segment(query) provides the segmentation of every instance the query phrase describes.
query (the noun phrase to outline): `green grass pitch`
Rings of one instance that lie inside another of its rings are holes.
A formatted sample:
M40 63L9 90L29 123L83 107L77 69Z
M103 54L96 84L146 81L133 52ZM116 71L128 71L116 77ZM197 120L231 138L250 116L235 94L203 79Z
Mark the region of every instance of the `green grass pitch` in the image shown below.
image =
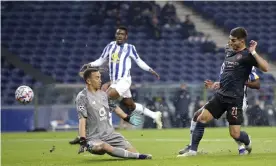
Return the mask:
M237 153L237 146L234 141L230 138L227 128L207 128L203 139L199 148L200 153L197 157L181 158L176 158L179 149L188 143L189 137L189 133L188 129L146 130L137 130L119 131L141 152L153 154L153 160L128 160L113 158L107 155L101 156L92 155L87 152L79 155L77 153L79 145L72 146L67 142L76 136L76 132L59 132L37 133L2 133L2 165L5 166L276 166L276 127L268 127L264 128L246 128L245 130L251 135L253 142L253 150L251 155L245 156L239 156ZM51 154L50 149L55 145L55 149Z

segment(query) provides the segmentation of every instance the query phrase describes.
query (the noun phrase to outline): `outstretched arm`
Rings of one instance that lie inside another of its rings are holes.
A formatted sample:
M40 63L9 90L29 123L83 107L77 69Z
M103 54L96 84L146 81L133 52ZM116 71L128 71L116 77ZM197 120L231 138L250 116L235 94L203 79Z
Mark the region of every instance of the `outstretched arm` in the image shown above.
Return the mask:
M106 46L101 55L100 58L99 58L96 60L88 64L90 64L90 66L95 67L99 67L100 66L105 62L106 62L110 48L111 48L111 44L110 44Z
M138 126L142 124L143 122L141 118L142 117L137 114L133 113L130 115L126 114L121 108L117 106L112 102L109 99L109 105L111 112L115 112L120 118L129 123L135 126Z
M128 118L127 117L128 115L119 107L117 106L114 110L115 113L122 119Z
M160 76L150 67L140 58L135 48L135 46L131 46L132 48L131 47L131 52L130 56L137 64L140 68L146 71L149 71L150 72L154 75L159 79L160 79Z

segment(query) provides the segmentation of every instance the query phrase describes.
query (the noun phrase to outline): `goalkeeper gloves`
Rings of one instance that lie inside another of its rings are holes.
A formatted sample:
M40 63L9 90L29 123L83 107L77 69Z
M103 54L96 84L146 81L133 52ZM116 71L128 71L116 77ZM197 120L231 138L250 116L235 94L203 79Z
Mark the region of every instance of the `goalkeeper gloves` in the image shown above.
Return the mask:
M78 153L78 154L82 153L87 150L88 145L86 139L87 138L82 137L81 136L79 141L80 147Z
M125 121L135 126L138 126L142 124L143 122L142 117L137 114L133 113L130 115L129 115L125 118L124 119Z

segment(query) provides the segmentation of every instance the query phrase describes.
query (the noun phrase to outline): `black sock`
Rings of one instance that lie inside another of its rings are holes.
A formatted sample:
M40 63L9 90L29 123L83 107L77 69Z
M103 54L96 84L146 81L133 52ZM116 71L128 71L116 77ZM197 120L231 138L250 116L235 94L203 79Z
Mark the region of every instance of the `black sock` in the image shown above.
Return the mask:
M192 139L191 150L196 151L197 151L198 147L199 144L203 136L205 127L205 124L200 122L197 122L196 126L192 134Z
M249 145L250 142L248 134L244 131L241 131L240 133L240 137L234 140L239 141L245 144L245 145Z

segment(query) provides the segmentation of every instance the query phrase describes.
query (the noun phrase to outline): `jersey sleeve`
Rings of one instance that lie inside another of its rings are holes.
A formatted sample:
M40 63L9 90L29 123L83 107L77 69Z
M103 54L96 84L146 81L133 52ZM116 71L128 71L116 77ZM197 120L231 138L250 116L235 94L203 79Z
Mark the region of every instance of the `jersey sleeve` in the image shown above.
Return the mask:
M132 45L131 48L131 52L130 56L136 63L140 68L146 71L149 71L151 68L141 59L136 50L135 46Z
M256 68L254 67L253 67L251 72L249 76L249 81L251 81L251 82L256 80L260 78L259 77L256 72Z
M219 81L221 79L221 75L223 72L225 66L224 62L221 67L220 73L219 76Z
M79 119L83 118L87 118L87 100L85 96L83 95L78 95L76 99L76 108L78 116Z
M104 62L106 62L108 55L108 54L110 50L112 45L111 44L111 43L107 45L104 49L100 57L96 60L90 63L91 66L93 67L97 67L101 66Z

